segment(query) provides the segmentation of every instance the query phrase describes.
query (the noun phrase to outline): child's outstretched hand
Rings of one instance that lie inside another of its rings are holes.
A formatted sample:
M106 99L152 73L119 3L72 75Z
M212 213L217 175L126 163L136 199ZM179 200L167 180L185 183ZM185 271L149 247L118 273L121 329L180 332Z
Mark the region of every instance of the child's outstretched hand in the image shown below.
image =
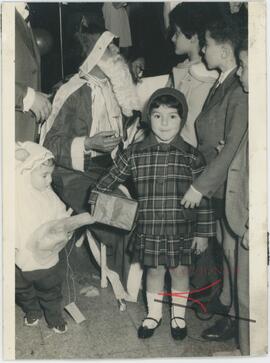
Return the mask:
M66 244L71 237L73 232L78 228L95 223L95 219L88 213L83 213L75 216L64 218L57 220L47 222L43 224L34 231L31 237L28 242L27 247L41 257L46 258L51 255L59 252Z
M192 249L194 250L194 253L198 255L202 253L207 249L208 245L208 238L198 237L194 237L191 248Z

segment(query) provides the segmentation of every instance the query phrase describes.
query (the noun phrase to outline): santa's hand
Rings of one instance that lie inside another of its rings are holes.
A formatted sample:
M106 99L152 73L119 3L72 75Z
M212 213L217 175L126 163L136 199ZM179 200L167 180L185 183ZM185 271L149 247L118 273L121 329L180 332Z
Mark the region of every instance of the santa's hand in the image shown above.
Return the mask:
M198 255L202 253L207 249L208 245L208 238L200 237L194 237L193 240L191 248L192 249L194 250L194 253Z
M101 152L111 152L121 141L121 137L116 137L115 135L115 131L103 131L91 137L86 137L84 142L84 146L86 151L93 150Z
M182 205L186 208L191 208L198 207L200 203L203 196L201 193L194 188L192 187L191 186L185 194L181 201L181 205Z

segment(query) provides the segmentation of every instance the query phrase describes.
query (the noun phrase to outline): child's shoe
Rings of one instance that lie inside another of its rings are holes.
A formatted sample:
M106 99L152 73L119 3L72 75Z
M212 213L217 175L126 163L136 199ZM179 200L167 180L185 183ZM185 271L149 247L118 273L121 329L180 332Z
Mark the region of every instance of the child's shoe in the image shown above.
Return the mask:
M35 326L39 323L40 317L38 314L28 313L27 312L24 318L24 324L27 326L31 326L29 327Z
M173 339L178 340L183 340L187 335L187 326L185 325L184 327L180 327L177 322L177 319L179 319L185 322L185 319L181 317L173 317L171 320L171 334L173 338ZM177 326L173 327L172 325L174 321L175 324L173 324Z
M67 324L64 320L63 323L61 323L52 327L52 329L55 333L59 334L63 334L67 332L68 329Z
M152 337L154 333L155 330L160 326L162 318L159 321L154 318L150 317L146 317L143 322L142 324L139 328L137 332L138 336L138 338L142 339L146 339ZM156 323L154 325L156 326L149 328L145 322L146 320L150 320L148 321ZM144 324L145 323L145 326Z

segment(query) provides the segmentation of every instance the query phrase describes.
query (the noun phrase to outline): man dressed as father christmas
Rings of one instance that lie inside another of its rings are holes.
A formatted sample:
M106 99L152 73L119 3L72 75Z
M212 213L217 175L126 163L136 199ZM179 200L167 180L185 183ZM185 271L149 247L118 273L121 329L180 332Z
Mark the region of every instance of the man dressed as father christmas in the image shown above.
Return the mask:
M136 92L128 66L123 58L119 53L119 49L114 43L115 36L104 28L102 23L95 19L84 17L79 32L75 34L80 44L85 59L78 72L68 82L61 86L55 97L51 115L42 128L40 142L54 154L56 162L56 166L53 176L53 183L55 191L64 202L78 213L89 211L88 199L92 188L96 185L97 180L106 172L113 162L113 157L117 151L118 147L125 147L132 142L137 133L136 122L131 122L139 109L139 104ZM103 242L107 247L107 276L111 283L118 300L127 298L123 285L126 281L127 272L129 268L129 259L126 253L127 237L119 230L114 230L103 225L96 225L90 229L96 244L90 248L98 261L100 246L97 241Z

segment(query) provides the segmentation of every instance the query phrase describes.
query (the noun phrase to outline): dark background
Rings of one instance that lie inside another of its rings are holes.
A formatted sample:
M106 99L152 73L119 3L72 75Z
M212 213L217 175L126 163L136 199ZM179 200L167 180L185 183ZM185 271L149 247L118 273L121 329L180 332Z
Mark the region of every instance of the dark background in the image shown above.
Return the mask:
M42 56L42 87L43 91L49 92L54 84L62 80L61 69L60 32L59 7L61 6L62 18L64 75L66 76L76 72L79 64L76 60L76 54L73 36L78 28L82 14L87 13L94 13L102 17L102 7L103 3L69 3L68 5L59 5L59 3L29 3L30 13L30 22L34 32L37 28L47 30L52 37L53 44L48 53ZM168 73L171 69L179 60L174 54L174 48L169 38L164 29L163 20L163 3L137 3L129 3L130 17L130 24L131 28L133 45L130 56L130 61L142 55L145 59L146 63L145 75L150 76Z
M30 13L30 22L34 32L39 28L45 30L49 33L52 45L47 53L42 56L41 68L42 74L42 90L46 92L50 92L52 87L57 83L62 80L61 69L60 22L59 10L61 6L62 17L63 53L64 77L76 73L79 65L78 58L78 50L74 38L74 34L78 29L82 15L86 13L102 17L102 2L80 3L78 2L65 4L53 3L29 3ZM144 57L146 64L144 76L151 76L169 73L173 66L184 59L174 54L174 49L171 39L172 35L172 30L166 31L164 27L163 12L163 2L129 2L128 7L133 46L128 60L131 61L139 57ZM209 13L215 17L219 14L229 12L229 2L212 3L206 4L209 9Z

